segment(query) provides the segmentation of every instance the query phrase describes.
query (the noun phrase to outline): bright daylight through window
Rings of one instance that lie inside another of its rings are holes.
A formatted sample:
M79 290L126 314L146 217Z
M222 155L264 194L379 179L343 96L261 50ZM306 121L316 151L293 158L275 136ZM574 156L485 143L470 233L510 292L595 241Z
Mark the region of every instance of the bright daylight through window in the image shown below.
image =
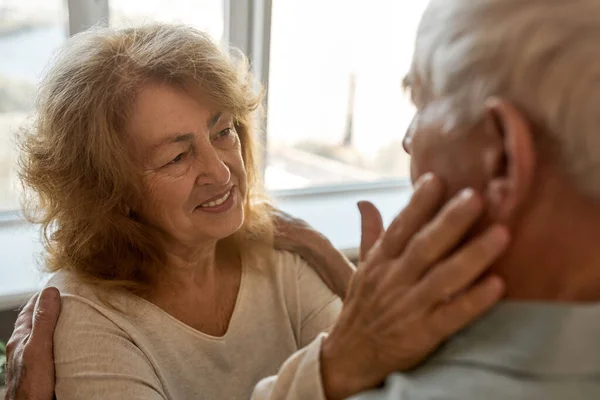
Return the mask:
M0 0L0 212L16 210L20 208L20 189L15 172L16 152L14 134L32 112L35 95L36 86L52 54L68 37L68 14L66 0ZM218 41L222 40L224 32L224 0L117 0L109 2L109 18L111 26L120 27L156 21L167 22L182 22L208 32Z
M270 65L268 119L268 165L266 171L266 184L271 189L291 189L311 186L376 181L382 179L408 178L408 158L401 147L402 137L414 114L414 109L401 87L402 77L408 71L417 24L426 4L424 0L403 1L395 0L360 1L356 0L273 0Z
M0 212L19 209L19 187L15 172L16 152L14 134L32 110L36 88L40 76L52 53L67 38L67 12L62 0L0 0Z
M15 214L20 208L20 187L16 174L17 151L14 134L32 113L37 85L53 53L71 34L96 24L108 24L116 28L152 22L182 22L208 32L220 43L228 40L254 57L253 70L258 73L268 91L266 132L260 133L266 142L265 182L283 210L307 221L329 238L336 247L352 252L356 249L359 226L355 204L360 199L370 199L381 209L385 223L389 222L409 193L404 181L408 176L408 158L402 150L401 140L415 110L401 87L402 78L408 70L417 24L427 1L374 0L370 1L348 0L0 0L0 253L3 257L0 267L0 292L4 307L16 307L38 288L43 278L39 272L39 255L42 250L37 226L27 224Z
M402 150L401 139L415 111L401 88L402 77L408 70L416 27L425 4L424 0L406 2L395 0L273 0L268 88L268 108L266 182L269 190L291 189L347 183L361 183L408 176L408 159ZM60 0L0 0L0 211L18 210L20 193L15 173L16 151L13 135L32 110L36 85L52 53L68 36L67 2ZM225 37L225 0L111 0L109 4L109 24L116 27L155 21L182 22L207 31L219 42ZM230 0L230 7L239 6L236 1Z
M224 0L109 0L109 15L110 25L117 28L152 22L172 22L183 23L209 33L218 41L222 40L224 33Z

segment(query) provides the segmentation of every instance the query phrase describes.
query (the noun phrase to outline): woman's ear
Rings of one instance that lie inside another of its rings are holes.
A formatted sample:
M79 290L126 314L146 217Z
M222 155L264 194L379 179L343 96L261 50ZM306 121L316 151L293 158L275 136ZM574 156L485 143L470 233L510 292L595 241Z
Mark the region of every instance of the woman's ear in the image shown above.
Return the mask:
M495 141L498 145L493 157L488 157L484 162L488 164L486 168L490 173L485 194L488 201L490 217L499 221L506 221L511 219L529 195L536 165L536 152L534 143L532 127L524 114L508 101L498 98L489 98L485 105L486 128L495 136Z

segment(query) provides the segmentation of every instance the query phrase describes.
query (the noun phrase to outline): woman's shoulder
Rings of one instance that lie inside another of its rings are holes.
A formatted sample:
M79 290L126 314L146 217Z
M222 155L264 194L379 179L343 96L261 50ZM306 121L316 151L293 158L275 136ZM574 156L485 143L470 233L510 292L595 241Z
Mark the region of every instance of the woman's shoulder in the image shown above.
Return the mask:
M273 267L282 278L284 296L298 336L298 344L302 347L310 343L319 333L329 329L337 317L342 307L341 299L335 295L312 267L298 255L287 251L275 251L272 258L275 262Z
M327 286L312 266L299 255L289 251L277 250L273 250L272 255L272 266L276 273L285 274L287 278L291 279L297 282L306 284L312 286Z
M272 254L272 269L277 278L282 284L286 293L286 297L293 296L297 297L299 303L306 304L315 302L316 304L326 303L337 297L320 277L312 266L311 266L297 254L287 251L274 250Z
M306 262L297 254L289 251L273 249L270 254L272 262L274 267L278 268L285 267L290 267L294 270L298 270L306 267L310 268Z
M162 393L162 385L156 373L157 367L153 362L152 352L155 348L136 323L135 314L140 312L133 309L125 310L111 306L116 301L113 295L103 298L97 288L71 274L62 272L55 274L48 283L61 291L61 310L53 338L57 397L80 398L98 398L98 394L110 387L121 392L123 398L155 398L156 392ZM115 376L119 377L118 381L113 380Z
M45 286L51 286L55 287L60 291L62 295L77 295L86 297L91 296L96 292L93 287L82 279L76 274L72 272L63 270L53 273Z
M47 285L56 287L61 292L61 312L59 321L64 325L78 324L84 321L94 321L94 323L103 325L120 326L129 319L128 315L135 314L137 308L141 307L141 302L131 295L119 292L109 292L99 286L94 285L82 279L74 273L66 271L58 271L49 279Z
M273 249L269 255L268 266L267 268L276 276L283 281L296 285L301 281L308 280L317 285L325 284L311 266L297 254L289 251Z

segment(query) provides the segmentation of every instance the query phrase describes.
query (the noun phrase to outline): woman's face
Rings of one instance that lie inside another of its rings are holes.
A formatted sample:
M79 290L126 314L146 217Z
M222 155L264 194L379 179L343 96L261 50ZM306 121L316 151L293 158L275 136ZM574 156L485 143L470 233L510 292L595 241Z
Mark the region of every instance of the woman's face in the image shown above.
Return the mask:
M246 190L246 174L241 152L241 142L235 130L233 118L227 111L216 109L200 96L195 96L181 89L165 85L149 85L140 93L127 129L136 157L143 170L144 199L140 210L132 210L149 223L165 232L179 244L194 246L204 241L218 240L233 234L241 227L244 217L244 201Z

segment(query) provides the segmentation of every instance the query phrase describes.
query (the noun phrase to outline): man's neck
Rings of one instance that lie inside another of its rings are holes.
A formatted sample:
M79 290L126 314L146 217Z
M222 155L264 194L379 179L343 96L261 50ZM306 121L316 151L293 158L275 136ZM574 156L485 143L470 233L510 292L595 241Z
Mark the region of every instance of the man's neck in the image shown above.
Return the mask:
M586 199L570 197L539 202L533 206L514 230L513 244L503 259L494 267L494 271L505 280L507 289L507 298L514 300L556 302L600 302L600 206Z

